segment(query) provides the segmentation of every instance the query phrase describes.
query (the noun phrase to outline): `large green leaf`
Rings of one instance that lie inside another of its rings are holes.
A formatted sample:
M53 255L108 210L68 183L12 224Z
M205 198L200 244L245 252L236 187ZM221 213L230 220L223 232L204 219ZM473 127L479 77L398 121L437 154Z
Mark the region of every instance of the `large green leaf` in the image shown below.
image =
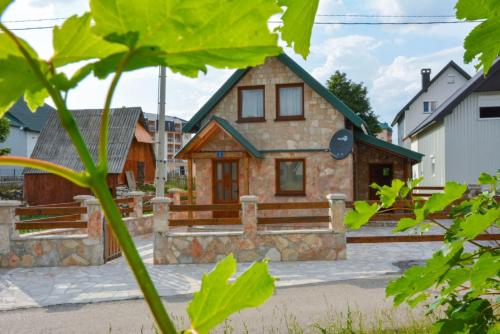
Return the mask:
M0 18L1 16L5 10L14 0L0 0Z
M360 201L356 201L354 204L354 210L348 212L345 216L344 220L344 224L348 227L352 229L358 229L362 226L369 222L372 216L376 214L379 209L378 203L374 203L371 205L366 202Z
M467 189L467 187L465 184L461 184L454 182L448 182L445 186L443 193L439 193L433 194L425 204L424 208L430 213L438 212L443 210L451 204L457 200L461 198Z
M117 0L90 0L92 15L95 21L94 32L108 40L135 48L144 47L158 47L163 53L164 63L174 71L190 76L195 76L200 71L206 72L207 66L222 68L234 68L252 66L263 63L266 57L279 54L282 50L277 45L278 35L268 30L267 21L272 15L279 14L281 10L276 1L262 0L208 0L204 1L192 0L161 0L155 1L131 0L126 2Z
M279 5L288 7L282 17L283 26L279 28L281 32L283 40L287 42L288 46L292 46L296 52L302 55L304 59L306 58L309 53L310 43L310 38L319 2L319 0L310 0L306 1L302 0L279 0Z
M217 264L213 271L203 276L200 291L194 294L193 299L188 307L188 314L191 321L191 327L188 332L200 334L208 333L213 328L222 322L232 314L245 308L258 306L268 299L274 293L274 279L269 275L267 261L256 262L235 280L233 284L227 281L235 274L237 265L232 253Z
M494 223L500 221L500 206L489 210L484 214L477 213L469 215L460 225L461 230L456 235L460 237L464 237L469 239L473 239L477 236L483 232L488 228Z
M479 61L478 67L482 65L484 69L484 73L487 74L493 63L500 53L500 5L498 0L459 0L456 5L457 17L461 19L474 20L482 19L486 20L473 29L466 38L464 44L465 49L464 60L468 63L472 61L477 57Z
M53 40L54 54L51 59L51 63L57 67L84 60L100 58L104 58L112 54L125 51L126 47L122 45L112 43L105 41L102 37L95 34L91 31L91 17L89 13L86 13L80 17L75 15L67 19L61 27L55 26L53 33Z

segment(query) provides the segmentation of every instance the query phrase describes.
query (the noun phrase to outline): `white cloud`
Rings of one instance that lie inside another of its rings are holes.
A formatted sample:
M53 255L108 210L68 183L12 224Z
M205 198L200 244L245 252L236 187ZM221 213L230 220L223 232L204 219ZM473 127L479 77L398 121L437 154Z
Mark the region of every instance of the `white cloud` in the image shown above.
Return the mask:
M371 3L370 6L378 15L403 15L404 12L399 0L376 0Z
M351 35L342 37L332 38L325 41L320 45L316 45L312 47L312 54L326 57L323 64L312 71L312 75L321 81L325 80L336 70L340 70L346 72L351 79L358 80L367 80L367 74L374 71L372 70L378 66L378 61L373 53L375 49L381 46L382 42L370 36L358 35Z

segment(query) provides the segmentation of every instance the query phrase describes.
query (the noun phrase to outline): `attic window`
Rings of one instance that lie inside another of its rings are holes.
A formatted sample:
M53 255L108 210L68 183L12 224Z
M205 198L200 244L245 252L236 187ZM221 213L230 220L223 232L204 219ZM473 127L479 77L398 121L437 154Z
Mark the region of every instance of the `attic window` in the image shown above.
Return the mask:
M264 94L264 86L263 85L259 86L252 86L238 87L238 122L258 122L265 121Z
M500 118L500 106L490 106L488 107L480 107L479 110L479 118L482 119Z
M454 84L455 82L456 76L454 75L448 75L447 80L448 78L447 83L450 84Z
M423 112L426 113L430 113L434 111L436 109L437 105L437 101L424 101L423 104Z

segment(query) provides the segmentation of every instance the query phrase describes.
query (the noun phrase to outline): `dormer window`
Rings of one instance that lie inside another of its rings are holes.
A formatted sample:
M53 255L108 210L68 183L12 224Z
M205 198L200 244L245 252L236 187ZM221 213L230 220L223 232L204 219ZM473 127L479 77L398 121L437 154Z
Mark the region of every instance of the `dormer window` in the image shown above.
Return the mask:
M436 110L437 105L437 101L424 101L423 104L423 112L426 113L431 113Z
M250 86L238 87L238 122L260 122L265 121L265 116L264 99L265 94L263 85L259 86Z
M456 76L454 75L448 75L447 79L447 83L450 84L454 84L455 82Z
M276 120L280 121L283 120L304 120L304 87L303 83L295 83L293 84L280 84L276 85Z

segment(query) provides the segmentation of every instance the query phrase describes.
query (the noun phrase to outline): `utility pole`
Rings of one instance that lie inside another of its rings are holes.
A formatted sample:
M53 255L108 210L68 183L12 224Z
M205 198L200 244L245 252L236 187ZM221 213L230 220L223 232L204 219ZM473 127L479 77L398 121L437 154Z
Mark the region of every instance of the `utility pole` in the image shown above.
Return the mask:
M164 190L166 175L166 167L165 144L165 107L166 99L165 95L166 91L166 68L163 66L160 67L159 82L159 104L158 131L158 136L157 165L156 194L157 197L164 197Z

